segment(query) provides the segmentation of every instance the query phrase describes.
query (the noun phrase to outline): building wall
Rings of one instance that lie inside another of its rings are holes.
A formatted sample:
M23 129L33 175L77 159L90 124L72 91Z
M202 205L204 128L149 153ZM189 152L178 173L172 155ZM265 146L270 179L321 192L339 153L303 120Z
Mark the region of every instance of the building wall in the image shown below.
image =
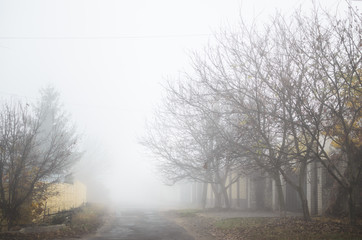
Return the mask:
M242 176L227 189L228 195L232 208L259 210L279 210L278 200L277 187L274 181L265 173L259 171L255 171L247 176ZM306 181L304 186L307 197L309 210L311 215L322 215L328 205L328 202L331 197L330 195L334 181L324 167L318 162L311 162L307 167L307 172ZM287 211L298 212L302 211L300 199L296 191L280 176L281 180L282 188ZM198 187L193 183L185 188L181 195L190 202L195 203L201 203L201 199L203 189L202 184ZM215 197L210 183L208 184L206 206L208 208L214 208ZM362 176L361 178L360 190L356 194L357 208L362 209ZM227 180L227 185L235 175L231 175Z
M73 184L63 183L54 184L49 190L55 196L52 196L46 200L45 214L50 214L78 207L86 203L86 186L82 183L76 180Z

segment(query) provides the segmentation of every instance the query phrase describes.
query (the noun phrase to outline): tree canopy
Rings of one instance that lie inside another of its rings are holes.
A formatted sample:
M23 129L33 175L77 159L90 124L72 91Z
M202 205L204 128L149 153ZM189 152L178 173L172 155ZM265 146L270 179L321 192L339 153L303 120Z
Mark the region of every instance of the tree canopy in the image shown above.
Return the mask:
M179 82L176 88L169 85L165 87L168 96L177 96L173 98L166 97L161 112L169 113L163 120L163 130L173 125L178 131L149 132L148 140L158 140L146 146L155 154L163 143L171 143L177 139L183 144L174 144L168 148L183 154L178 156L178 163L187 162L198 169L194 174L194 179L201 178L205 171L198 167L207 159L209 153L201 150L207 141L199 142L203 135L208 139L213 139L207 126L211 126L222 141L216 141L213 150L213 156L225 156L230 153L234 161L230 162L234 171L241 173L243 169L262 169L277 181L281 176L298 192L302 205L305 219L310 220L304 185L306 181L307 165L317 160L343 189L347 191L349 200L349 210L351 222L355 222L355 195L361 176L362 167L361 128L361 77L362 61L361 46L362 18L359 12L351 7L343 18L315 7L310 15L304 15L297 11L289 18L277 14L261 27L256 24L251 26L241 21L237 30L224 30L216 36L217 44L207 47L203 53L196 53L193 57L193 71L186 74ZM174 177L188 167L175 163L172 156L156 154L163 163L167 163L167 169L160 165L162 170L167 173L165 178ZM198 147L190 147L187 140L191 138ZM223 157L214 159L220 163L223 161ZM281 189L278 198L283 199ZM162 128L157 123L152 127Z

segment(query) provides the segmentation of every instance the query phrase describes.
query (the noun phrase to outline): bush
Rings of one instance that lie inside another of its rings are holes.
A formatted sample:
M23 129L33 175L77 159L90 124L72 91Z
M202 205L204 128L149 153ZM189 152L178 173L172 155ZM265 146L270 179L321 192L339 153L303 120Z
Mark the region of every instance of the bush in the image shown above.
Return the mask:
M83 208L79 211L75 213L72 217L70 224L72 229L79 231L89 232L96 229L103 223L104 217L107 212L106 208L104 206L93 204L89 204Z

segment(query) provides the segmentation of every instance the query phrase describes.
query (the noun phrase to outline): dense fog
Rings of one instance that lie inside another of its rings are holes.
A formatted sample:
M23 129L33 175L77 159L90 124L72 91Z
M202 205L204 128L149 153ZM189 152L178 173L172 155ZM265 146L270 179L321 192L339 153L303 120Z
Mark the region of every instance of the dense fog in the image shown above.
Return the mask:
M40 89L50 87L59 93L59 101L63 110L69 114L69 119L76 127L76 131L79 135L79 150L82 156L72 168L73 177L87 185L87 202L110 202L126 207L172 208L183 206L182 195L182 183L171 186L166 185L155 163L155 159L140 142L145 134L147 122L153 119L158 108L162 104L163 90L167 80L176 79L191 68L193 52L201 51L216 41L214 37L222 29L232 29L237 27L241 16L247 22L257 19L268 22L268 17L277 10L286 14L290 14L290 9L297 7L304 1L296 0L282 1L221 0L179 1L155 0L120 1L114 0L75 0L53 1L43 0L26 1L1 0L0 8L0 103L19 101L33 106L40 97ZM345 7L345 2L324 0L319 3L332 8ZM303 8L307 8L312 4L304 3Z

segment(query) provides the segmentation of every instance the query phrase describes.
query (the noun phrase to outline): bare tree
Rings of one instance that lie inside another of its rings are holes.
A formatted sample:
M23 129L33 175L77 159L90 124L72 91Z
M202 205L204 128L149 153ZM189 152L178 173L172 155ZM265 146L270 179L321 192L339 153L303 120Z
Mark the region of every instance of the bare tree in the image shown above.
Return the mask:
M234 178L230 181L226 182L231 173L236 171L239 162L230 148L224 136L221 135L220 128L225 132L225 127L220 113L217 109L217 101L211 98L207 99L208 95L196 87L179 81L178 84L170 84L166 87L167 95L161 111L156 114L156 119L150 127L148 134L141 142L152 151L156 156L160 158L159 166L166 179L174 183L183 179L187 179L204 183L203 204L205 206L207 186L211 185L215 198L215 207L221 207L223 199L227 209L231 206L228 198L227 189L239 178L239 174L234 174Z
M219 39L219 46L208 51L205 59L198 60L198 66L201 82L221 98L241 116L240 132L246 133L251 128L250 139L255 142L241 148L249 147L248 151L257 155L253 159L256 165L268 171L272 171L282 174L284 179L298 192L301 200L305 219L309 220L308 204L303 187L306 181L306 166L315 159L319 160L336 180L349 194L350 218L353 223L354 206L353 195L360 180L361 164L360 126L361 114L360 96L361 92L360 70L361 66L361 17L357 12L350 10L346 19L340 19L325 12L320 13L315 8L312 16L303 16L297 12L292 18L285 19L278 15L267 25L261 28L257 25L250 27L241 22L239 31L235 33L225 32ZM289 175L293 173L298 175L298 181L294 181ZM327 151L331 141L336 150Z
M187 128L183 128L182 133L191 126L195 131L191 135L196 143L201 143L197 138L210 131L205 131L206 126L212 126L214 135L209 135L200 146L203 151L201 163L210 152L215 156L225 155L226 152L233 153L233 159L243 160L246 152L251 164L243 162L242 166L263 169L277 182L280 208L284 209L283 194L281 187L280 175L296 190L301 201L305 220L310 220L308 205L305 190L307 171L307 165L316 160L320 162L348 195L349 211L351 223L355 223L355 195L361 179L361 69L361 41L362 23L360 14L351 8L345 18L339 18L315 7L311 15L306 16L297 12L291 17L287 19L277 14L268 24L248 26L242 21L237 32L226 31L219 34L217 46L207 48L203 55L197 53L194 58L193 77L188 76L188 83L179 89L171 88L174 100L166 99L170 104L168 110L176 116L183 116L183 123L188 122ZM222 140L219 148L204 143L214 142L214 136ZM190 112L172 112L175 103L179 104L177 109L194 109ZM209 119L206 125L200 126L201 119ZM194 113L200 118L192 118ZM190 108L178 108L186 105Z
M79 157L77 146L78 137L62 111L58 107L58 95L53 89L49 88L42 91L42 98L33 112L29 104L13 103L5 103L2 107L0 113L0 208L2 212L2 218L7 221L8 228L12 227L20 216L20 208L33 200L44 197L45 191L50 184L59 180L66 174L70 167Z
M285 146L288 139L288 130L280 119L275 116L278 114L285 114L280 109L281 105L268 88L268 84L260 73L264 67L265 56L261 58L260 53L265 50L265 46L271 46L269 42L260 40L266 40L255 34L258 32L250 32L246 26L242 24L242 32L240 34L246 38L240 39L240 35L224 35L220 41L220 45L215 48L209 48L206 52L206 58L196 57L194 68L199 76L197 80L207 89L223 101L223 105L230 109L229 124L233 126L240 138L229 139L229 143L235 149L243 154L248 152L249 164L243 164L244 167L258 169L262 169L266 172L275 180L278 191L279 201L281 212L284 212L284 198L281 183L280 175L286 162L286 155L284 151Z
M314 155L333 177L339 185L342 192L339 196L348 196L349 217L352 224L356 224L356 192L361 181L362 162L361 129L361 85L362 52L361 43L362 21L360 13L350 7L343 19L325 12L321 13L315 10L312 17L307 21L301 15L297 16L300 28L303 33L303 44L293 44L294 49L308 60L308 68L305 74L308 85L304 90L311 92L311 100L301 102L303 109L300 114L302 127L314 140L316 147L312 148ZM337 201L337 205L342 203Z

